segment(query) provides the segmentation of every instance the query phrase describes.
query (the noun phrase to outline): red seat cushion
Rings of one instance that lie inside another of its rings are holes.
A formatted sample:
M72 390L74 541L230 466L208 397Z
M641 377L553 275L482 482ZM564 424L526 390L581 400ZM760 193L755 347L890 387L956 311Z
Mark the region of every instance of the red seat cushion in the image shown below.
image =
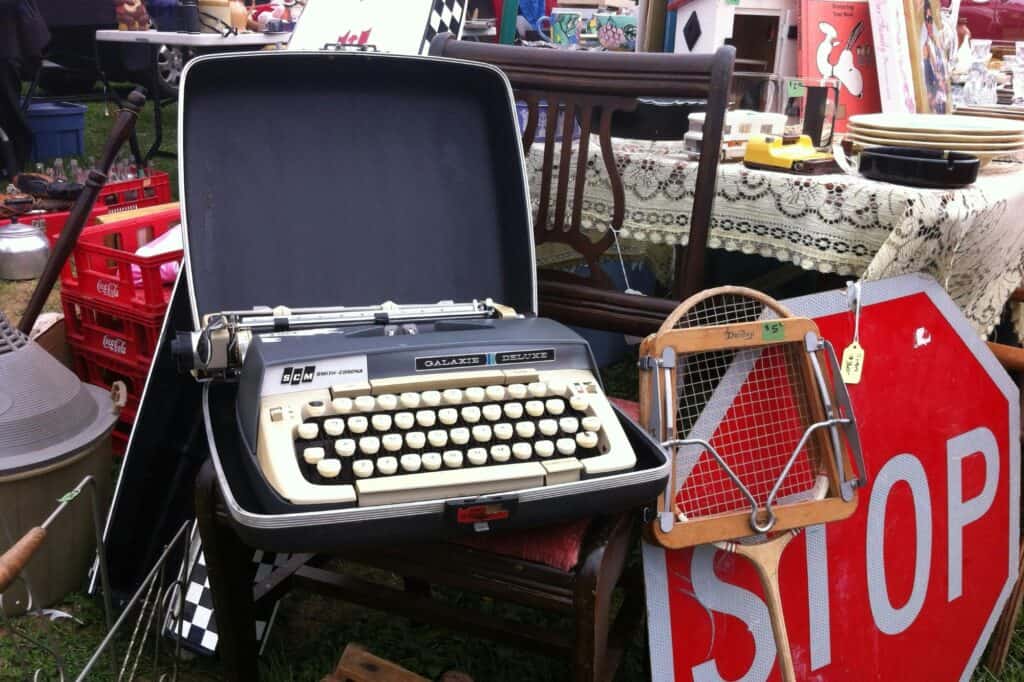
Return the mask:
M490 533L457 540L463 545L505 556L509 556L546 565L566 572L576 566L584 539L592 520L583 519L575 521L520 531ZM634 421L639 421L639 405L635 402L612 398L612 402Z

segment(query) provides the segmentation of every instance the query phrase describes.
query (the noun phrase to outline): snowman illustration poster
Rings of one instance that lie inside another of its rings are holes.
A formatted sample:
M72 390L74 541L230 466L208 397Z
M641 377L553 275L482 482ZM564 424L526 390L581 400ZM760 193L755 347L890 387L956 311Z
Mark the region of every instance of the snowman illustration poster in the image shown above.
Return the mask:
M808 79L835 78L840 84L839 104L836 114L836 131L844 133L849 116L861 113L873 113L881 110L868 0L843 1L829 0L802 0L801 8L799 64L801 76Z

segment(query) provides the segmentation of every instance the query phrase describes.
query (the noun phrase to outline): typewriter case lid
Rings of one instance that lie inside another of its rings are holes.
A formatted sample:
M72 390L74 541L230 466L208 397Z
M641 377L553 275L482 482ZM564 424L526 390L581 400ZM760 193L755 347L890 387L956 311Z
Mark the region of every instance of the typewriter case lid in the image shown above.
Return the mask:
M204 56L189 62L183 76L179 113L180 177L188 282L194 323L207 313L262 305L296 307L376 304L388 300L411 303L491 298L524 313L536 313L536 281L529 199L514 102L508 81L497 68L477 63L371 53L255 52Z

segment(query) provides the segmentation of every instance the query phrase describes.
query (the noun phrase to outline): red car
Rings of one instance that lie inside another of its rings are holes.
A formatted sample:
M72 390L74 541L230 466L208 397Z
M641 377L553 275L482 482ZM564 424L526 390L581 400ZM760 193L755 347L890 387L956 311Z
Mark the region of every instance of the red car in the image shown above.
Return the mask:
M962 0L960 8L960 17L966 21L972 37L1011 42L1024 40L1024 0ZM949 6L948 0L943 0L942 5Z

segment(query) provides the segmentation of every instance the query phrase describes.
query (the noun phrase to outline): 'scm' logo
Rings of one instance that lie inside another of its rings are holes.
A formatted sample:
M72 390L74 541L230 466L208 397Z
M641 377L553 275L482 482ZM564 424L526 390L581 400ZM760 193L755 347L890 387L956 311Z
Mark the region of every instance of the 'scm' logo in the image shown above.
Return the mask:
M295 385L302 383L308 383L312 382L315 375L315 366L293 367L284 367L280 384L284 385L288 384Z

